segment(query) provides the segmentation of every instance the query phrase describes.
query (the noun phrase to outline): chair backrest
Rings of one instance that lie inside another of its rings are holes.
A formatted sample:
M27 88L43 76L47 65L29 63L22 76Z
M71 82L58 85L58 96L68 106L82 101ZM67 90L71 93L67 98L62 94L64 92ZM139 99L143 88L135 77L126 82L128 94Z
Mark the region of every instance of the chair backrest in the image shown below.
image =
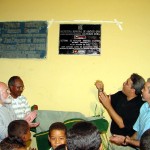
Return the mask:
M109 124L107 120L103 118L98 118L92 117L94 118L89 120L87 119L86 121L88 121L92 123L99 129L100 133L106 133L108 129ZM75 123L76 123L80 121L85 121L85 120L81 118L75 118L73 119L65 120L64 123L67 128L68 131Z
M89 121L92 123L99 129L100 133L106 133L108 129L109 125L108 121L106 119L102 118L98 119L94 119Z
M43 132L42 132L34 134L34 136L36 139L38 150L49 150L51 146L48 140L48 137L49 131L45 131Z
M64 121L64 123L68 131L75 123L82 121L86 121L84 119L78 118L72 118L74 119L69 119Z

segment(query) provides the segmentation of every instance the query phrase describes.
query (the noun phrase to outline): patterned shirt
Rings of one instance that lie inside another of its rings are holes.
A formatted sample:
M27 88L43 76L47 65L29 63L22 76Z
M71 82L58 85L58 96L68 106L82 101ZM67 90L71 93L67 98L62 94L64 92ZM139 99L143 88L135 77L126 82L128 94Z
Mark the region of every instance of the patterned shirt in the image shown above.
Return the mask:
M11 96L12 102L12 108L14 111L18 119L23 119L30 111L31 113L31 109L26 98L24 96L20 96L16 98L16 99L12 97Z

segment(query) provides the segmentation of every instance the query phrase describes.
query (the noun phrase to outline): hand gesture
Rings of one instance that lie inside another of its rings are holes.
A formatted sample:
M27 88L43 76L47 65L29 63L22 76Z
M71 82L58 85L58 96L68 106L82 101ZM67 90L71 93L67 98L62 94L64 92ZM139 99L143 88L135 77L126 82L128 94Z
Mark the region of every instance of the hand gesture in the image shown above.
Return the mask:
M125 136L119 135L115 135L111 136L109 140L110 140L111 143L115 143L117 145L125 145L124 140L125 140Z
M98 98L99 98L100 103L102 103L102 104L105 108L109 108L111 105L111 98L110 94L109 96L104 92L99 92Z
M39 122L33 123L28 122L28 123L30 127L30 128L37 127L41 124Z
M104 85L102 81L98 80L96 80L95 85L98 90L103 91L104 89Z
M24 117L24 121L25 120L29 123L31 123L37 116L37 111L35 110L33 111L32 111Z

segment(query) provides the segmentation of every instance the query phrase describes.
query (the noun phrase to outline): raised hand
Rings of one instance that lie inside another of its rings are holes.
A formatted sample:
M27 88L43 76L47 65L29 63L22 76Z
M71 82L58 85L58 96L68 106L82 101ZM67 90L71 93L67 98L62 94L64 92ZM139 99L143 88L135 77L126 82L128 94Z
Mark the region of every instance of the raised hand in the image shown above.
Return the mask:
M102 81L98 80L96 80L95 85L98 90L103 92L104 90L104 85Z

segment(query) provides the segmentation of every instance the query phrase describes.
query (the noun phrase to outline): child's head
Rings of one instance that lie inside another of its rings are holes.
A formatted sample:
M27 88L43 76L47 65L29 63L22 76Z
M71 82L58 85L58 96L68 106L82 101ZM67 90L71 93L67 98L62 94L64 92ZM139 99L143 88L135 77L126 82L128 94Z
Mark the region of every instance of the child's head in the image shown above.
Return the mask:
M63 145L59 145L59 146L54 149L56 150L67 150L67 148L66 144L61 144Z
M89 122L85 121L80 121L82 122L78 122L72 126L72 127L67 133L67 146L68 150L99 150L101 149L101 145L102 141L101 140L100 133L96 126Z
M31 140L31 136L29 124L28 125L27 121L23 120L15 120L11 122L8 126L8 135L10 138L14 137L18 137L22 139L24 141L22 142L27 142Z
M22 139L15 137L12 138L8 137L4 139L0 142L0 150L26 150L26 147L23 141L22 140Z
M65 125L63 124L65 123L60 122L56 122L52 124L51 125L49 128L49 134L48 139L51 144L52 148L54 149L58 146L62 144L66 144L66 138L67 130Z

